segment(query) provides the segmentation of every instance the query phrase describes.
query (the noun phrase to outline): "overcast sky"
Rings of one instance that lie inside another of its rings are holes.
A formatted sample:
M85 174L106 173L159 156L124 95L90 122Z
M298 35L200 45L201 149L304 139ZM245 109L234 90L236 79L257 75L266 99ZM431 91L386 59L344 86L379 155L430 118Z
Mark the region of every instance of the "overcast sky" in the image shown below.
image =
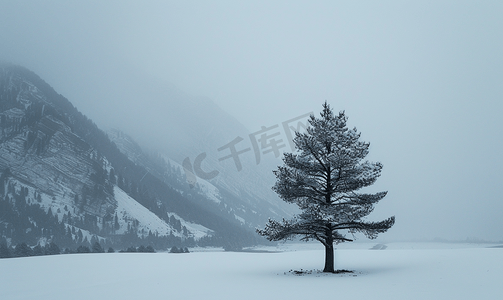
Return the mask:
M191 95L208 97L239 120L251 131L279 123L311 111L318 113L326 99L336 111L345 110L351 127L356 126L362 133L362 139L371 142L370 159L384 163L384 171L375 188L389 191L388 196L377 205L374 218L396 215L397 223L387 236L392 237L463 239L469 237L503 241L503 160L502 156L503 120L503 1L143 1L0 1L0 60L11 61L33 70L100 126L124 127L135 111L126 109L131 101L141 101L155 107L164 108L163 99L128 99L128 91L135 86L134 76L140 76L175 87Z

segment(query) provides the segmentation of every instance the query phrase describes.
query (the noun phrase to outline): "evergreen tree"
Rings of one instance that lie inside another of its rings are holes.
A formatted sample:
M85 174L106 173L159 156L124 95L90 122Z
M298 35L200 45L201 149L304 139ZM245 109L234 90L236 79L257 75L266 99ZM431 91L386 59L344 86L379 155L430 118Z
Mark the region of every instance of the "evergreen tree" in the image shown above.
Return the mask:
M91 251L88 246L80 245L82 246L80 246L76 249L76 253L91 253Z
M116 181L115 172L114 168L111 168L110 171L109 176L109 180L112 184L116 184Z
M131 246L129 247L124 251L129 253L133 253L137 252L137 249L135 247Z
M114 218L114 230L116 231L120 229L120 225L119 225L117 213L115 213Z
M77 233L77 241L78 243L83 242L81 243L85 242L83 240L83 234L80 228Z
M40 256L44 255L44 250L40 245L39 243L38 245L33 248L33 256Z
M0 258L8 258L12 257L12 254L10 248L4 243L0 243Z
M276 241L290 239L296 236L301 236L303 240L317 240L325 246L325 261L324 272L334 272L334 243L353 241L345 235L360 232L372 239L377 237L377 234L387 231L395 222L394 216L379 222L364 221L364 218L371 213L375 204L386 196L386 192L371 194L360 193L359 189L372 185L380 175L383 164L363 161L369 151L369 144L359 140L360 136L356 129L348 129L346 125L347 118L343 111L336 117L325 101L320 119L311 115L306 133L296 133L294 140L297 153L285 153L283 160L285 166L280 166L274 173L277 179L273 189L285 202L297 204L302 212L291 219L281 221L269 220L264 229L258 229L257 232L271 241Z
M95 242L92 247L92 252L95 253L103 253L105 252L103 248L100 244L99 242Z
M45 250L45 254L48 255L56 255L61 253L60 249L56 243L52 242L50 244L46 245Z
M18 244L17 244L14 250L14 256L19 257L23 257L32 256L33 254L33 252L31 248L25 243L20 243Z

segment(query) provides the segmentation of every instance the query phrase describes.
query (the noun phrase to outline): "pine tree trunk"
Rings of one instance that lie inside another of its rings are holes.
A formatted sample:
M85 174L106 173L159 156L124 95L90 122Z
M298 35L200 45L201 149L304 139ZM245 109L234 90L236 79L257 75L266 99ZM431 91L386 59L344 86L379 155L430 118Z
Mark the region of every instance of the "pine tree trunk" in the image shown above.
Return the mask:
M334 273L334 249L333 242L334 242L332 234L332 228L331 224L328 224L326 229L325 252L325 266L323 272L329 272Z
M333 243L329 243L331 244L325 246L325 264L323 272L327 272L334 273L334 250Z

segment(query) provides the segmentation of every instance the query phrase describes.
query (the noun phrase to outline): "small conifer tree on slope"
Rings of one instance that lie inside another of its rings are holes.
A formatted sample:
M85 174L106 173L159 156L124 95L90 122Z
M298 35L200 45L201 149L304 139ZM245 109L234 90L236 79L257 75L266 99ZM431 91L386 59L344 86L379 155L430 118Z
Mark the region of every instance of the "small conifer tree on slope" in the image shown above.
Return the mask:
M375 204L386 196L387 192L368 194L359 192L362 188L372 185L381 174L382 163L374 163L362 160L368 155L369 144L359 140L360 136L356 129L347 129L346 124L347 118L344 111L335 116L326 101L320 118L311 115L306 133L296 133L294 140L297 151L293 153L284 153L283 164L274 173L277 179L273 189L283 201L297 205L302 212L289 220L276 221L270 219L264 229L257 229L257 233L272 241L287 240L299 236L304 240L317 240L325 246L325 264L323 272L334 272L334 243L353 241L346 234L362 233L373 240L378 234L387 231L395 222L394 216L379 222L364 221L364 218L372 212Z

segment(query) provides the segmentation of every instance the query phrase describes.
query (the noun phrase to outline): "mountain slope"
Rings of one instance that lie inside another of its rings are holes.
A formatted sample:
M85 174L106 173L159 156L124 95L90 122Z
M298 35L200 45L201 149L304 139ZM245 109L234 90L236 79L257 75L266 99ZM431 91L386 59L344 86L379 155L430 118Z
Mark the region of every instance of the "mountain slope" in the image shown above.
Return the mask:
M254 242L255 236L228 218L223 217L193 201L180 191L173 188L146 168L146 164L132 161L91 121L84 116L66 99L57 93L46 83L35 74L21 67L9 65L0 65L0 170L2 174L2 186L1 201L11 214L27 221L20 225L13 221L11 217L0 216L1 236L13 243L28 239L33 244L45 239L57 239L65 235L64 243L69 245L83 243L83 236L87 235L109 243L131 242L149 238L152 243L156 236L158 245L164 245L191 241L211 234L221 242L238 237L242 244ZM40 227L31 215L31 209L40 215L46 214L52 230L48 231Z
M110 130L108 133L110 138L119 148L122 152L127 154L130 159L139 165L143 166L148 172L144 176L154 176L181 193L193 202L206 209L232 222L238 222L244 226L253 229L264 224L271 217L280 217L286 215L281 207L265 200L254 194L247 194L246 190L255 185L249 182L242 182L243 189L234 191L227 186L220 183L223 181L208 181L198 177L191 185L192 178L189 178L186 168L172 159L162 155L156 154L146 154L136 142L126 134L117 130ZM234 179L233 181L229 181L230 185L236 185L240 180ZM247 180L245 176L241 181ZM282 214L275 212L280 211Z
M181 171L186 178L184 190L196 185L207 186L207 182L218 189L221 196L227 195L228 200L223 203L234 207L233 213L250 227L263 226L269 217L279 219L290 216L295 209L281 201L271 189L275 180L272 170L282 163L275 153L267 153L267 141L271 134L282 132L281 139L284 146L281 150L288 150L287 134L284 130L284 124L279 124L271 131L260 132L262 128L252 128L251 132L235 118L226 112L208 98L194 96L141 72L132 71L122 73L108 90L113 92L98 94L104 97L118 97L111 109L122 112L129 117L118 114L100 118L100 122L112 128L117 128L131 136L144 149L153 149L173 165L182 166ZM115 144L132 160L141 164L138 154L131 153L136 147L122 148L122 136L114 137L114 133L107 132ZM234 159L229 156L233 145L240 154ZM258 143L259 149L251 145L266 134L266 141ZM134 84L123 86L122 82L133 82ZM155 101L144 101L140 99L155 99ZM206 172L210 176L199 176ZM159 160L155 159L156 163L163 163ZM119 102L127 103L124 107ZM240 169L235 161L239 161ZM176 186L177 191L183 189Z

